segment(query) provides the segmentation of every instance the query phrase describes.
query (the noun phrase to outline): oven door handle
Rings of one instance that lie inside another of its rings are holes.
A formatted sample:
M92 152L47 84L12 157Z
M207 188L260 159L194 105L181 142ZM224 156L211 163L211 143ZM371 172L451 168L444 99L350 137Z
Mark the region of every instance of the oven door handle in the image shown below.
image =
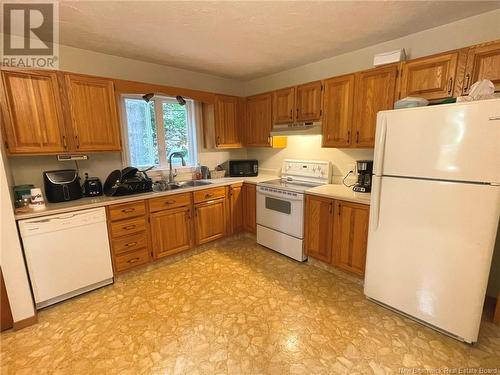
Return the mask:
M303 201L304 199L303 195L301 194L297 194L296 196L290 195L285 195L278 193L269 192L265 192L258 190L258 194L264 197L270 197L283 200L286 201Z

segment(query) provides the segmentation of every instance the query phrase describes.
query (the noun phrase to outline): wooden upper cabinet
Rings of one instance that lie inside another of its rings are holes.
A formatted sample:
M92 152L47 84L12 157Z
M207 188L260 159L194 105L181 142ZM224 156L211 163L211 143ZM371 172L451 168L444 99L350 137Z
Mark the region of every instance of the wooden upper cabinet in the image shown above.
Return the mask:
M463 92L466 95L469 91L471 85L479 80L487 79L493 82L495 86L495 91L500 91L500 40L494 42L486 43L471 47L468 52L464 83Z
M168 209L150 214L151 222L151 234L153 250L155 258L166 256L192 248L192 231L191 206L185 206L180 208Z
M248 97L246 103L246 127L245 134L246 132L245 142L246 146L255 147L269 147L271 144L271 138L270 134L272 127L272 95L269 93Z
M295 87L278 90L273 92L272 109L273 107L273 123L276 124L290 123L294 121L295 95Z
M306 195L305 214L305 221L304 244L306 254L310 257L315 258L327 263L331 263L332 257L332 238L334 221L333 220L333 210L334 200L310 195Z
M368 229L369 211L369 206L367 205L353 203L342 201L336 201L335 208L334 242L333 249L334 257L333 261L334 265L347 271L363 276L365 270Z
M64 121L61 104L59 84L56 72L48 71L16 71L2 70L1 74L3 86L3 92L1 96L5 139L10 154L50 153L66 152L67 148Z
M411 96L422 97L431 100L444 99L453 95L459 51L455 52L420 58L403 63L402 68L401 85L400 98Z
M296 91L296 121L316 121L321 119L322 111L322 81L317 81L297 86Z
M352 147L374 147L375 131L377 114L379 111L392 109L394 105L395 99L396 84L398 72L398 65L390 65L382 67L368 70L356 73L354 109L352 135Z
M215 126L216 148L237 148L242 146L238 119L239 115L238 98L233 96L217 95L215 98Z
M74 135L74 143L77 151L85 152L100 151L121 151L120 128L117 113L117 108L115 100L113 81L108 79L70 74L65 74L65 80Z
M324 81L323 115L322 118L322 143L323 147L350 147L351 141L351 128L354 100L354 92L355 78L354 74L332 78Z

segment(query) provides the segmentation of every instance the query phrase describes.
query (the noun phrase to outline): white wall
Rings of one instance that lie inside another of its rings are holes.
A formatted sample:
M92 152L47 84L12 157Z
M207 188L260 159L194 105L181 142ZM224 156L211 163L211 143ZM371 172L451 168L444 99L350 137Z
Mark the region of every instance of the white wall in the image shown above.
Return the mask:
M499 9L413 34L348 53L315 62L292 69L249 81L245 83L245 95L250 95L298 84L362 70L372 67L373 57L376 53L386 52L400 48L405 48L408 58L415 58L471 45L500 38L500 9Z
M32 317L35 313L27 272L13 214L10 185L4 164L3 148L0 155L0 262L12 313L13 319L15 322Z

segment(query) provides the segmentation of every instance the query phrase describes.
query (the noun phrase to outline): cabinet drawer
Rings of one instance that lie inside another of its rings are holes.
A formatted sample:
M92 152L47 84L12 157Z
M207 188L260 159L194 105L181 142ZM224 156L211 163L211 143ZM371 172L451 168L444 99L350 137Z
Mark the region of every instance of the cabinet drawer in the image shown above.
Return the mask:
M122 221L114 223L111 223L111 230L112 238L122 237L122 236L134 234L145 231L146 229L146 220L143 216L139 218L131 219L130 220Z
M109 207L109 217L111 221L116 221L124 219L131 218L144 215L146 211L145 208L145 201L140 201L136 202L113 205Z
M191 205L191 193L183 193L181 194L170 195L158 198L154 198L149 200L149 204L150 212L154 212L166 209L174 208Z
M120 272L145 263L149 262L149 255L148 250L144 248L135 251L114 257L115 263L115 271Z
M222 187L218 187L209 189L200 190L193 193L194 198L194 202L197 203L215 199L224 198L226 194L226 189L223 185Z
M143 248L147 248L148 243L147 239L146 232L136 234L113 239L112 242L113 253L116 255L135 250Z

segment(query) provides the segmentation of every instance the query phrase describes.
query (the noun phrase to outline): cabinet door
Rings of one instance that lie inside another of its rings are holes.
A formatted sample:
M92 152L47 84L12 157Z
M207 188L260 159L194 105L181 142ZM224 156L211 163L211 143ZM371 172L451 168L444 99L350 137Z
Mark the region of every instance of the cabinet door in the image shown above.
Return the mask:
M4 117L4 130L9 154L55 153L67 151L64 124L58 80L55 72L47 71L14 71L2 70L1 75L3 84L2 103L2 109Z
M272 103L273 111L273 123L276 124L288 123L292 123L294 119L295 95L295 86L290 88L282 89L273 92L273 99Z
M247 98L246 108L247 112L246 131L247 146L252 147L269 147L271 144L271 139L270 134L272 127L272 94L262 94L260 95L254 96Z
M334 252L334 265L345 270L360 276L364 275L366 259L366 253L368 230L369 210L369 206L342 201L336 201L335 210L333 254Z
M229 190L230 213L231 229L231 233L235 233L239 232L243 230L243 199L242 184L230 185Z
M454 51L453 53L442 54L435 56L421 58L403 63L402 70L400 97L415 96L425 98L429 100L443 99L452 96L455 80L456 70L459 53Z
M244 230L252 233L256 233L256 186L252 184L243 184L243 221Z
M322 111L322 85L321 81L317 81L297 86L296 101L296 117L297 121L316 121L321 119Z
M219 199L219 200L204 202L206 203L195 204L195 230L196 244L198 245L221 238L225 235L225 217L226 219L225 210L225 199Z
M354 100L354 90L355 78L354 74L328 79L324 83L324 113L322 117L322 143L323 147L349 147L351 142L351 128Z
M496 92L500 90L500 41L482 44L470 48L468 53L464 84L464 88L463 93L466 94L469 92L470 86L478 80L487 79L494 83Z
M368 70L356 74L355 83L354 117L352 139L351 145L358 148L367 147L372 148L374 143L377 113L382 110L393 109L395 99L396 81L398 70L397 65L390 65L385 67Z
M68 97L75 140L76 151L88 152L97 151L121 151L120 129L117 115L117 111L114 92L114 88L112 80L95 77L90 77L71 74L65 74L66 86Z
M231 96L217 95L215 99L215 125L216 147L219 148L236 148L241 147L240 131L238 125L238 98Z
M327 263L331 263L332 257L332 244L333 222L333 210L334 200L310 195L306 195L305 218L305 223L304 244L306 254L310 257L315 258Z
M177 253L191 248L192 244L192 232L191 209L190 205L180 208L161 211L150 214L151 222L151 234L154 256L157 258Z

